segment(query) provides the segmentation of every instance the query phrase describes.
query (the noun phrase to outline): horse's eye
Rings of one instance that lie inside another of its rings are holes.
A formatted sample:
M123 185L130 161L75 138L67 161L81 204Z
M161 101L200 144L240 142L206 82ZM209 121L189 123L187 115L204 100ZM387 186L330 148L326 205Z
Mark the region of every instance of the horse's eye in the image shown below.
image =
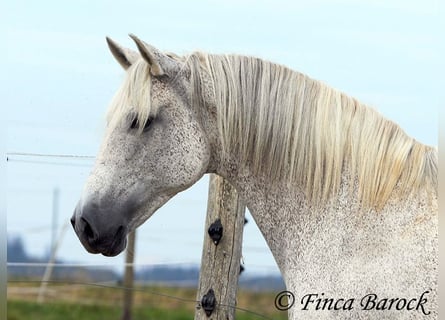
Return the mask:
M131 129L138 129L139 127L139 121L137 117L135 117L132 122L130 126ZM153 118L149 117L146 122L144 126L143 131L144 131L148 130L150 125L152 122Z
M148 130L150 125L151 125L151 124L153 120L153 118L151 117L149 117L146 122L144 127L144 131Z
M139 118L135 117L132 122L130 127L131 129L135 129L138 128L138 119Z

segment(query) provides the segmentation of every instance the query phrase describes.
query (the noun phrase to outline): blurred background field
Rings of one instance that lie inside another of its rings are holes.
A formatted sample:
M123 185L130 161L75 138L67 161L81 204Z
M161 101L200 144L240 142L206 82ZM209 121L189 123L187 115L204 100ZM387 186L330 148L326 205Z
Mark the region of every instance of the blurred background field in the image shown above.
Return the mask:
M61 319L65 320L76 319L92 320L99 319L121 319L123 308L124 294L127 289L123 284L123 272L110 266L83 265L78 263L69 263L58 258L53 265L51 276L47 282L42 282L48 264L48 257L38 257L29 253L20 237L9 237L7 249L8 257L7 320L33 319L44 320ZM134 278L132 319L192 319L198 305L196 294L199 277L199 265L189 264L147 264L134 266ZM240 275L236 319L286 319L286 313L276 309L274 304L275 296L285 288L281 276L277 274L250 274L243 271Z

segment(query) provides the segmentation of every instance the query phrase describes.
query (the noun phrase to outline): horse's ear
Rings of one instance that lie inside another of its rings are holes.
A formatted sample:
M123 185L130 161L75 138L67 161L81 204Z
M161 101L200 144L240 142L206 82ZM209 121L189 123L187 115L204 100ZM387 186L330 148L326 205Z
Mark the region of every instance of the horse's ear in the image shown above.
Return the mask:
M134 40L142 57L150 66L150 71L153 76L161 76L168 73L169 65L173 61L169 57L160 51L144 42L132 34L128 35Z
M140 56L137 52L123 47L118 44L114 41L108 37L106 37L107 45L108 43L109 48L113 55L119 63L125 70L129 68L132 64L138 60Z

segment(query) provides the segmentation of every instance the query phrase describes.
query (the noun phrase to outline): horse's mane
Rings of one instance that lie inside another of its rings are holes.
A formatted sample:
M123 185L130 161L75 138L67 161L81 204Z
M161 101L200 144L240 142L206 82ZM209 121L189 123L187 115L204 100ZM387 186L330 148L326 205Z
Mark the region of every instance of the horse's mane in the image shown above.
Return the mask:
M298 183L303 186L309 199L314 203L323 203L338 190L345 165L350 169L352 178L358 182L358 196L364 206L381 207L388 199L396 186L402 188L404 192L411 192L428 184L437 190L437 149L423 145L406 135L400 127L356 100L320 82L285 67L252 57L233 55L213 55L195 52L187 61L192 73L192 85L196 90L195 95L201 95L199 89L202 85L203 73L210 77L218 110L218 124L224 153L241 155L241 161L249 161L255 173L264 172L272 182L285 179L290 183Z
M195 53L185 58L177 57L191 73L192 95L191 104L205 104L202 91L204 86L211 85L218 112L218 124L224 155L236 153L245 162L249 162L254 172L265 174L272 183L285 179L289 183L298 183L304 188L307 196L314 204L326 202L339 188L343 171L347 166L351 176L358 184L358 196L364 206L381 207L388 199L395 188L401 188L405 194L427 186L437 190L437 149L422 144L407 136L399 126L383 117L375 111L354 99L318 81L282 66L252 57L233 55L212 55L204 53ZM150 115L156 114L151 105L151 80L148 65L141 59L128 69L126 79L113 100L108 115L109 126L117 126L130 107L134 112L142 128Z

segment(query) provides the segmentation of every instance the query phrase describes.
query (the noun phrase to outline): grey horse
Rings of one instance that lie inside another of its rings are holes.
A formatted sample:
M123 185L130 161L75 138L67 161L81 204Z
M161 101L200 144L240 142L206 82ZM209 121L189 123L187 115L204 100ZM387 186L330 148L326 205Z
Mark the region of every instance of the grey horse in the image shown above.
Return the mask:
M131 35L139 51L124 48L107 38L111 52L127 73L127 77L111 103L104 140L71 221L82 244L90 252L114 257L126 247L126 235L144 222L160 207L176 194L190 187L206 173L217 173L235 186L254 218L274 256L289 291L295 299L288 313L291 319L438 319L437 287L438 273L437 149L423 145L408 136L395 124L360 102L316 80L280 65L254 58L236 55L215 55L199 52L184 57L162 52Z

